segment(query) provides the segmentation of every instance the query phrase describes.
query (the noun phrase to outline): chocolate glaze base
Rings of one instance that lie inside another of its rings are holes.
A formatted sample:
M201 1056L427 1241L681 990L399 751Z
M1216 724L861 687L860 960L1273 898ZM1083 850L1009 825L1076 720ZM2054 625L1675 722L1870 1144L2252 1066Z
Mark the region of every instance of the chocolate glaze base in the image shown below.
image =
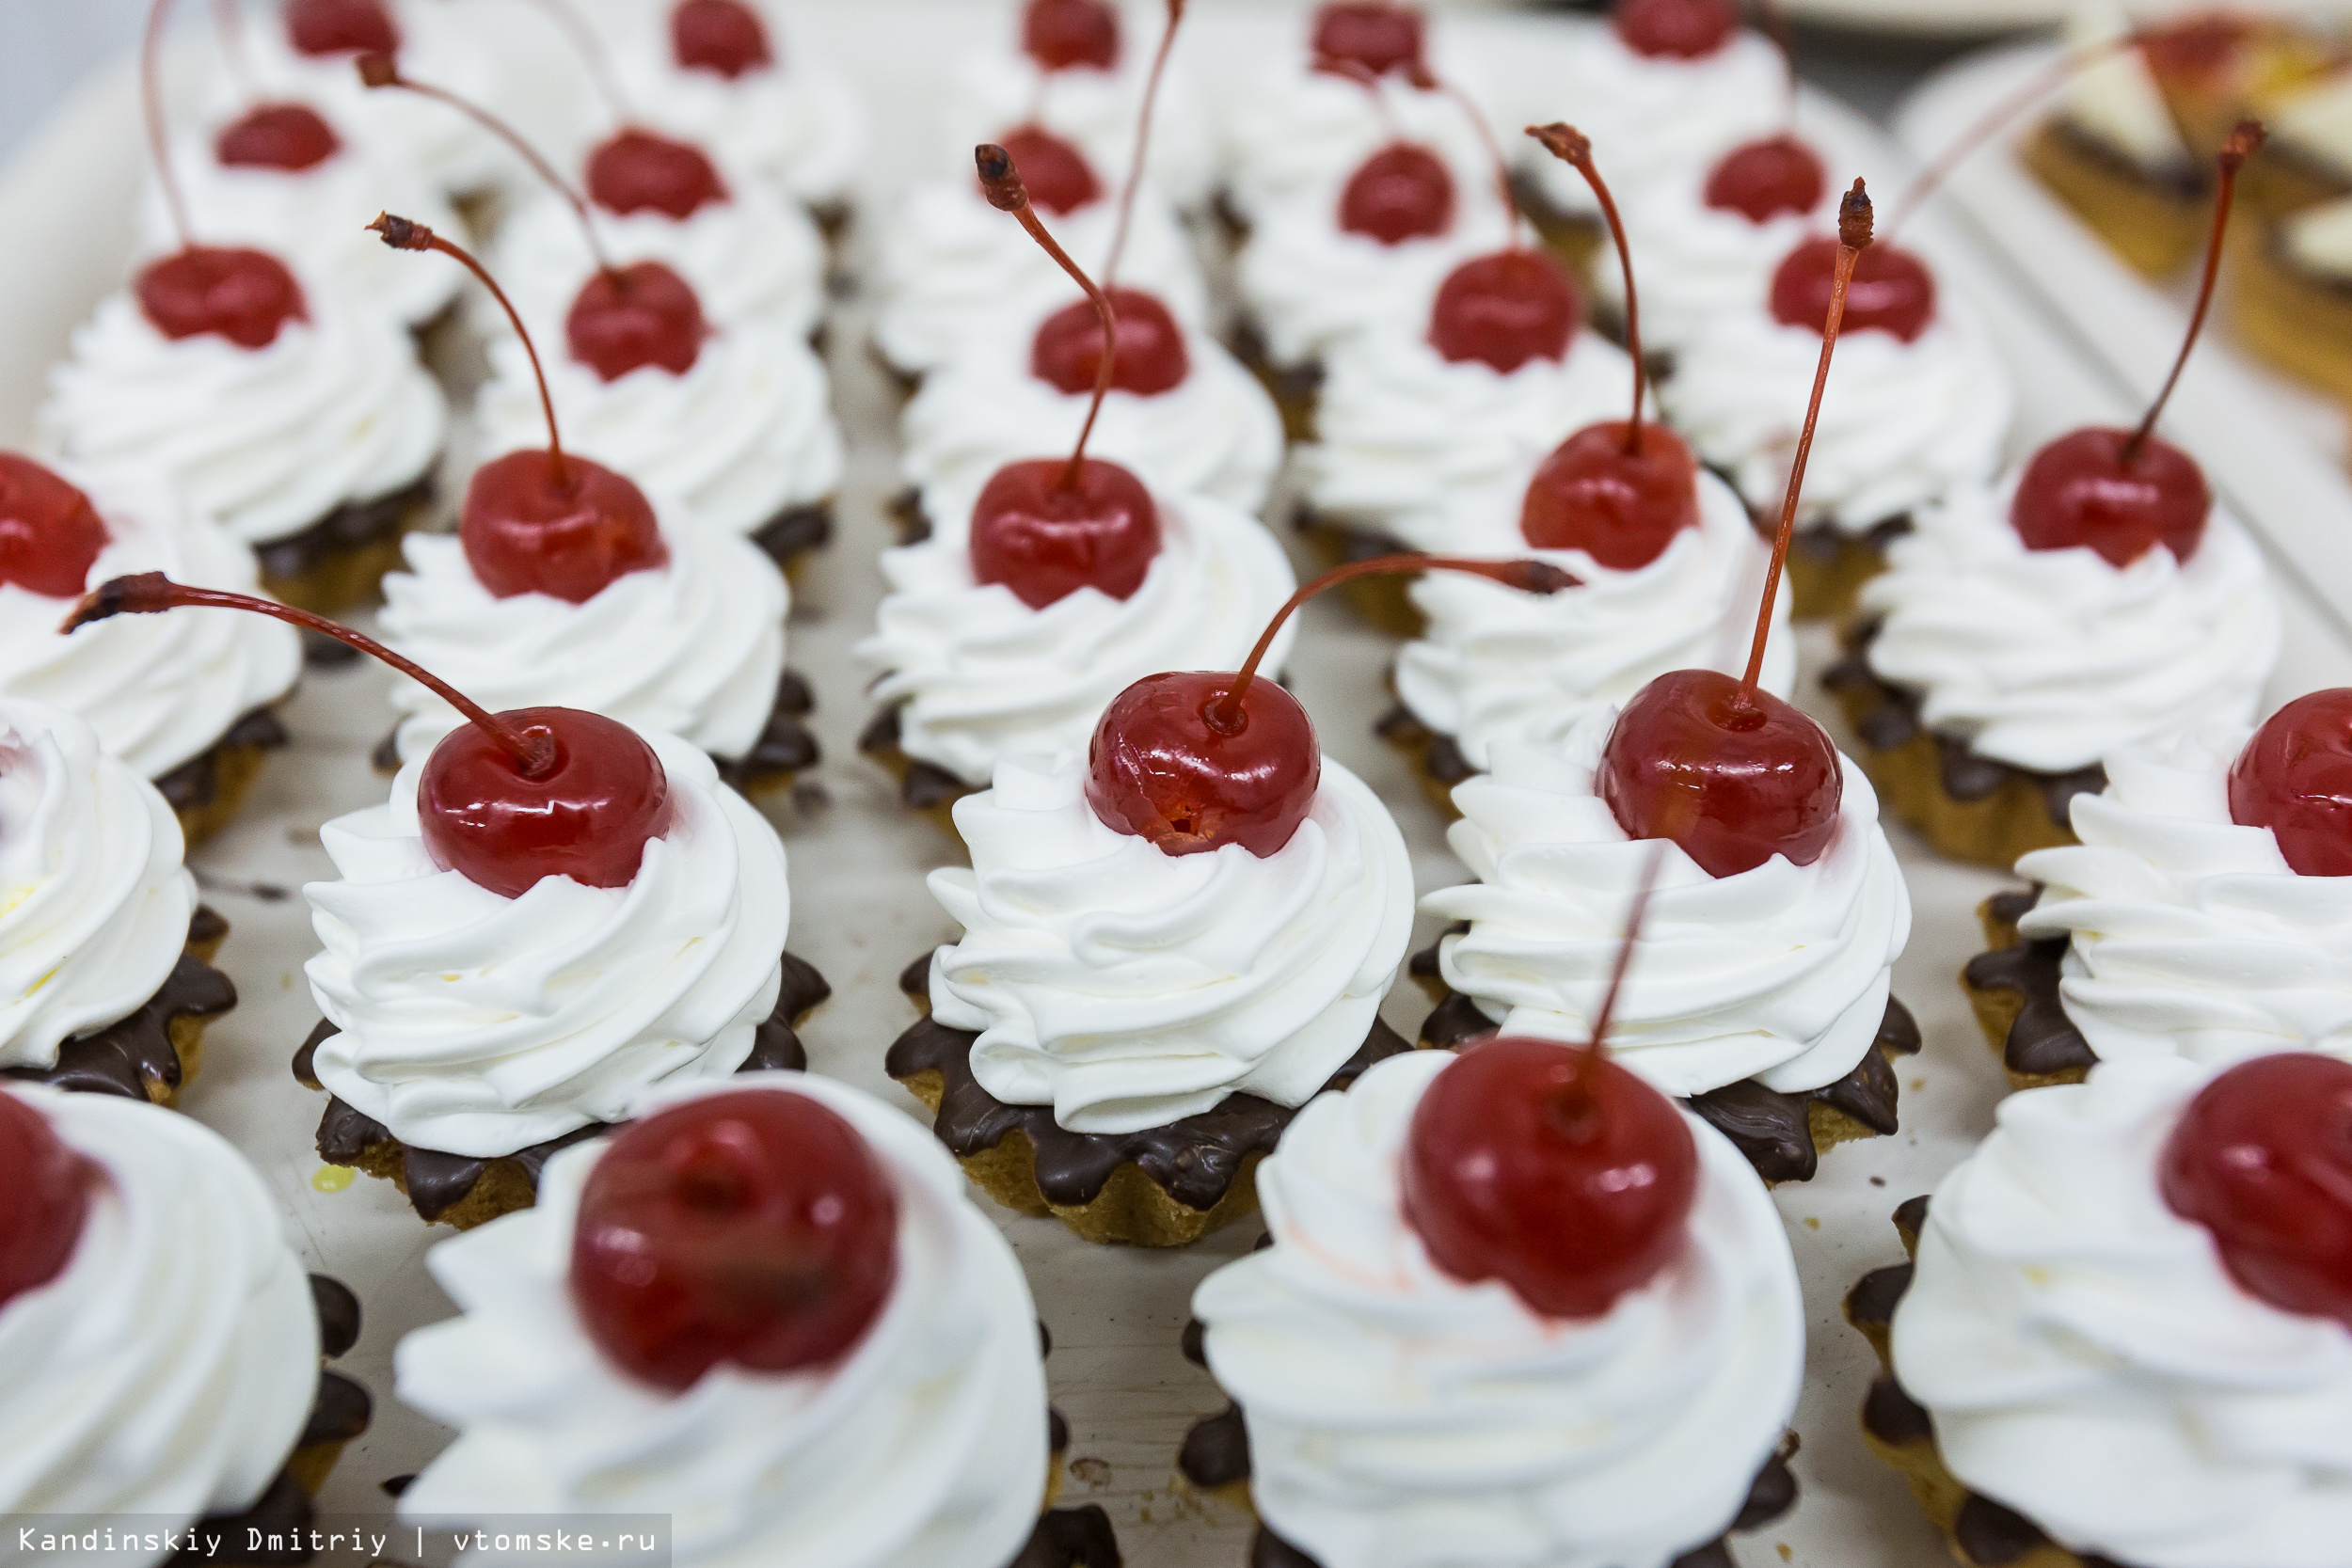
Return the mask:
M901 801L911 810L931 816L945 832L954 835L951 809L955 801L977 791L955 775L935 765L908 755L900 747L900 709L895 705L879 709L859 738L859 750L886 768L899 781Z
M1049 1511L1041 1514L1030 1541L1007 1568L1121 1568L1122 1559L1109 1516L1098 1504Z
M421 1219L467 1229L533 1203L541 1172L553 1153L610 1131L612 1124L591 1123L564 1135L497 1157L474 1157L407 1146L379 1122L332 1096L315 1134L318 1153L328 1164L351 1167L398 1185ZM754 1049L738 1072L805 1069L807 1056L794 1027L832 993L830 986L812 966L787 953L783 956L783 985L773 1011L755 1030ZM294 1055L293 1075L309 1088L322 1088L311 1065L318 1046L341 1031L323 1020Z
M1316 438L1320 394L1325 379L1325 368L1318 359L1286 365L1276 361L1263 328L1255 319L1245 313L1232 331L1231 346L1237 359L1253 373L1273 399L1282 418L1288 440L1307 443Z
M1481 771L1469 762L1453 736L1428 726L1400 701L1374 723L1375 734L1400 752L1411 766L1424 795L1449 822L1461 816L1452 798L1453 789Z
M2019 856L2034 848L2074 844L2070 806L2075 796L2104 791L2107 779L2099 765L2065 773L2039 773L1980 755L1963 737L1934 733L1922 725L1920 693L1881 679L1870 667L1867 655L1880 628L1875 621L1850 627L1844 638L1846 656L1823 674L1823 685L1838 698L1865 748L1861 760L1887 803L1947 854L2008 870Z
M1935 1445L1932 1416L1903 1391L1893 1371L1890 1345L1893 1315L1913 1280L1913 1263L1879 1269L1865 1276L1846 1296L1843 1308L1848 1322L1871 1342L1883 1368L1866 1398L1861 1419L1867 1446L1883 1460L1904 1474L1924 1512L1944 1531L1957 1558L1969 1568L2010 1568L2031 1561L2031 1568L2122 1568L2110 1558L2067 1551L2025 1515L1963 1485L1946 1466ZM1919 1232L1927 1218L1929 1198L1921 1195L1898 1207L1893 1218L1907 1253L1915 1255Z
M197 1049L205 1023L233 1008L238 997L231 980L209 963L229 933L228 922L208 908L199 906L192 917L184 949L162 987L135 1012L110 1024L64 1041L54 1068L12 1068L0 1076L77 1091L112 1094L168 1106L174 1104L185 1079L195 1071Z
M830 499L818 502L794 504L784 509L751 533L752 542L789 573L799 557L829 544L834 534L833 503Z
M1751 1078L1689 1098L1687 1107L1733 1142L1766 1182L1809 1180L1817 1172L1820 1154L1839 1142L1897 1132L1899 1087L1892 1064L1896 1057L1916 1054L1922 1044L1919 1029L1906 1007L1891 995L1873 1045L1847 1076L1818 1089L1790 1093L1774 1090ZM1469 995L1453 990L1441 976L1438 959L1443 935L1437 943L1413 956L1409 973L1438 1001L1421 1031L1422 1046L1454 1051L1500 1030ZM1444 936L1468 929L1459 923Z
M929 1076L938 1088L933 1127L941 1140L960 1160L975 1161L1009 1144L1032 1156L1035 1189L1053 1211L1081 1211L1103 1196L1118 1173L1131 1166L1175 1205L1198 1214L1229 1220L1254 1204L1244 1202L1256 1161L1271 1151L1296 1111L1252 1095L1234 1093L1210 1111L1139 1132L1112 1134L1073 1132L1056 1122L1051 1105L1009 1105L991 1095L971 1073L970 1054L977 1034L940 1024L926 1014L889 1049L884 1068L895 1080L911 1086ZM1411 1048L1377 1019L1361 1049L1336 1071L1327 1087L1343 1088L1373 1063ZM900 974L901 990L928 1010L930 955L925 954Z
M1303 501L1294 509L1293 523L1328 568L1389 555L1416 552L1416 547L1374 526L1324 513ZM1424 618L1406 592L1413 578L1400 573L1355 578L1341 585L1339 591L1359 615L1375 627L1405 639L1418 638L1425 628Z
M1961 977L1990 1046L1998 1053L2014 1088L2081 1081L2098 1059L2065 1010L2060 992L2061 965L2072 940L2062 937L2026 941L2019 936L2016 924L2038 902L2038 888L1994 895L1979 907L1989 950L1969 959Z
M180 821L184 840L191 847L205 841L228 824L256 780L268 752L289 744L290 736L271 707L263 706L243 715L207 750L152 781Z
M255 546L265 591L280 600L325 615L373 598L382 575L399 564L401 537L433 502L437 487L436 469L430 466L422 475L399 489L370 499L347 502L299 532Z
M1248 1486L1252 1471L1246 1419L1238 1404L1229 1403L1224 1411L1195 1423L1179 1451L1178 1469L1188 1483L1240 1508L1252 1508ZM1799 1450L1798 1435L1792 1429L1756 1474L1748 1497L1725 1533L1673 1559L1670 1568L1734 1568L1726 1544L1728 1533L1751 1531L1785 1515L1794 1505L1800 1489L1788 1462ZM1250 1568L1320 1568L1314 1560L1261 1523L1251 1544ZM1183 1333L1182 1352L1191 1363L1206 1369L1203 1324L1193 1319ZM1259 1248L1270 1245L1270 1237L1260 1240Z
M1843 621L1853 612L1861 587L1883 570L1886 546L1914 530L1910 515L1906 513L1883 519L1858 534L1850 534L1825 520L1802 526L1794 531L1786 572L1793 619ZM1760 535L1769 541L1778 529L1778 497L1768 510L1751 508L1751 517Z

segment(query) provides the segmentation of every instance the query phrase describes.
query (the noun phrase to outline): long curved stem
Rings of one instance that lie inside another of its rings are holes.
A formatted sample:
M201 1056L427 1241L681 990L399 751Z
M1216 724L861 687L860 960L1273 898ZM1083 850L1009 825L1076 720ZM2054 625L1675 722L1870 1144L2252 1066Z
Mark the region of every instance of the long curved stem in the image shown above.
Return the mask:
M631 108L612 70L609 55L591 25L566 0L535 0L536 5L561 30L580 58L617 124L625 127L634 119Z
M2259 120L2240 121L2217 155L2218 181L2215 209L2200 288L2181 348L2163 385L2140 422L2119 453L2126 467L2135 462L2150 437L2178 383L2205 324L2216 287L2239 172L2248 157L2262 146L2267 134Z
M1105 292L1072 259L1037 216L1010 154L997 144L983 144L976 149L976 164L984 193L993 206L1014 216L1032 239L1083 289L1094 309L1104 338L1092 400L1074 448L1057 485L1065 491L1076 489L1082 473L1086 449L1115 377L1119 339L1116 312Z
M171 0L152 0L142 37L140 58L141 97L146 134L173 229L183 251L195 245L187 209L170 157L162 90L160 58L163 25L171 7Z
M1134 209L1144 175L1150 141L1155 119L1157 103L1177 34L1185 11L1187 0L1168 0L1168 19L1146 83L1127 180L1120 198L1112 242L1102 270L1105 287L1113 285L1128 241Z
M1620 260L1626 304L1626 328L1629 353L1632 360L1632 408L1625 450L1629 456L1641 453L1646 370L1641 341L1638 300L1629 239L1617 206L1592 156L1589 138L1564 122L1546 126L1527 128L1527 134L1549 151L1575 166L1595 193L1612 234Z
M2084 68L2125 48L2137 47L2142 40L2138 34L2129 34L2063 55L1993 105L1980 118L1942 150L1898 198L1885 227L1890 237L1923 206L1956 168L2001 129L2030 109Z
M1487 155L1515 245L1523 242L1526 229L1506 162L1493 129L1483 110L1465 90L1423 68L1415 75L1414 84L1424 90L1440 90L1458 106L1472 127Z

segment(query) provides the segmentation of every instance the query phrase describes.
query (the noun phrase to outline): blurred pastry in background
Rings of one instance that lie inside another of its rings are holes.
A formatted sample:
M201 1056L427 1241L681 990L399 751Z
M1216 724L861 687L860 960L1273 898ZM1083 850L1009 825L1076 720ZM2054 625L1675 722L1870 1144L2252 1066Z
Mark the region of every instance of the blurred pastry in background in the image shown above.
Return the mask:
M2089 60L2070 80L2057 107L2021 147L2025 165L2131 265L2153 277L2175 272L2198 251L2210 208L2210 173L2191 152L2155 76L2151 57L2137 48L2120 47L2131 25L2122 7L2111 0L2078 7L2067 22L2066 40L2071 55Z

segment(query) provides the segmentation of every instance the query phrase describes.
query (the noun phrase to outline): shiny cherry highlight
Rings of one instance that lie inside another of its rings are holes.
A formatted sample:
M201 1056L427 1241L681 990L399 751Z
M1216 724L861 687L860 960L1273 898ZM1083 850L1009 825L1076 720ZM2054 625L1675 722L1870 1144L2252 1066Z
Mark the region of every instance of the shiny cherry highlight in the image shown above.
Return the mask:
M1100 819L1118 831L1146 838L1168 855L1201 854L1236 843L1263 859L1282 849L1310 812L1320 782L1321 752L1311 721L1299 703L1272 679L1252 680L1243 694L1237 723L1218 713L1238 680L1234 674L1195 672L1156 674L1136 682L1113 700L1098 722L1089 746L1087 798Z
M1785 133L1737 147L1714 166L1703 189L1704 205L1716 211L1736 212L1758 225L1783 214L1804 215L1817 209L1827 191L1827 174L1820 158L1806 144Z
M305 293L290 271L275 258L254 249L192 245L150 263L138 273L134 289L144 317L166 338L178 341L207 335L218 336L243 349L257 351L270 346L288 325L310 320Z
M1029 123L1006 133L999 143L1020 170L1031 200L1039 208L1057 216L1065 216L1102 198L1104 186L1085 155L1071 143L1038 125Z
M2122 568L2160 544L2185 563L2196 553L2211 512L2212 497L2201 468L2185 452L2159 439L2148 437L2133 452L2134 432L2089 426L2054 440L2038 451L2021 474L2010 517L2022 542L2032 551L2089 546L2113 566Z
M588 159L586 184L588 195L597 206L619 216L650 211L682 222L706 206L723 204L728 199L728 190L711 161L698 147L635 127L623 130L598 145Z
M1124 601L1140 587L1161 545L1157 509L1146 486L1125 467L1094 459L1081 459L1074 478L1066 460L1047 459L1012 463L998 470L980 493L971 522L969 548L977 582L1005 585L1032 610L1041 610L1081 588L1089 587Z
M585 603L626 574L666 566L671 559L650 503L638 486L616 472L575 454L566 456L559 473L544 449L511 451L479 467L469 483L462 512L461 537L471 572L495 597L505 598L538 592L575 604Z
M1139 396L1155 396L1174 389L1187 378L1191 361L1182 327L1156 295L1136 289L1115 287L1104 291L1115 312L1117 343L1112 388ZM1041 325L1033 340L1031 373L1072 397L1091 391L1096 386L1106 339L1093 303L1082 299L1056 312Z
M1396 245L1413 239L1437 237L1451 230L1456 206L1455 182L1442 160L1426 147L1400 141L1380 149L1357 169L1343 187L1339 209L1339 226L1343 232L1364 235L1387 245Z
M2307 694L2284 705L2258 728L2232 767L2227 782L2231 818L2241 826L2271 829L2289 867L2300 876L2352 877L2352 689L2335 689Z
M1507 375L1535 359L1562 360L1581 321L1581 304L1565 271L1547 253L1516 248L1471 259L1457 266L1441 284L1432 312L1429 341L1450 362L1480 361Z
M50 598L77 598L86 589L90 571L108 542L106 531L87 495L44 466L15 453L0 451L0 586L14 586Z
M1886 244L1876 244L1862 252L1854 269L1846 303L1844 331L1881 329L1906 342L1915 341L1934 318L1937 288L1932 275L1915 256ZM1838 241L1825 236L1803 242L1776 268L1770 293L1772 314L1783 325L1820 331L1827 317L1838 255Z
M1653 562L1683 530L1699 526L1695 459L1679 437L1661 425L1645 424L1639 448L1629 448L1628 421L1606 420L1575 432L1539 466L1525 495L1519 528L1530 546L1549 550L1583 550L1599 565L1620 571L1637 570Z
M497 736L471 723L453 730L428 756L418 784L418 816L425 847L436 864L506 898L519 897L548 877L568 877L590 887L625 888L635 879L648 842L666 833L674 816L665 771L649 745L631 727L593 712L558 706L502 711L497 718L542 752L546 760L536 772L520 765Z
M1671 838L1712 878L1739 875L1782 854L1798 866L1816 862L1836 837L1842 798L1842 768L1836 749L1821 727L1797 708L1761 689L1744 692L1740 678L1714 671L1686 670L1653 679L1622 711L1605 745L1597 782L1599 794L1630 839Z
M678 376L693 368L709 332L696 292L675 271L660 261L644 261L598 270L580 287L564 322L569 355L609 384L636 370L652 365Z

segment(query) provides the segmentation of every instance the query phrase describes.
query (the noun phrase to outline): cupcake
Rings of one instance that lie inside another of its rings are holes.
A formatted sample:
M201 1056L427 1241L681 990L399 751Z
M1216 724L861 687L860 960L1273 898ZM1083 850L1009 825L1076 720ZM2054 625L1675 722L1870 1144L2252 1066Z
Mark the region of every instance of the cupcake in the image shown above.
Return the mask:
M1988 1038L2017 1086L2079 1080L2094 1063L2180 1055L2202 1065L2226 1065L2259 1053L2291 1048L2352 1057L2352 1030L2336 953L2343 857L2334 850L2326 800L2311 774L2331 766L2345 694L2334 690L2290 703L2257 731L2222 722L2198 726L2164 744L2127 747L2108 755L2105 791L2075 798L2071 819L2080 845L2033 851L2017 863L2035 890L1995 896L1981 911L1989 950L1970 961L1962 976Z
M258 555L265 590L284 601L324 610L365 601L398 553L400 536L428 515L448 416L440 389L418 362L406 331L395 316L354 304L337 288L299 280L283 264L260 251L190 247L146 266L131 289L110 294L73 336L71 357L51 371L48 396L35 417L40 450L97 482L126 467L154 471L188 509L214 518Z
M1767 1524L1794 1502L1789 1421L1803 1379L1804 1316L1788 1241L1765 1187L1724 1136L1593 1053L1539 1040L1488 1042L1461 1057L1421 1053L1375 1064L1352 1087L1307 1105L1259 1172L1271 1244L1210 1275L1194 1295L1200 1354L1236 1408L1193 1430L1179 1464L1189 1481L1253 1509L1260 1524L1249 1561L1279 1568L1492 1568L1529 1563L1612 1563L1635 1568L1728 1560L1724 1536ZM1543 1112L1575 1095L1600 1130L1565 1137Z
M1043 1513L1056 1482L1035 1304L1010 1247L970 1200L956 1166L907 1118L860 1092L813 1077L763 1073L724 1085L666 1085L640 1097L629 1127L553 1157L539 1207L433 1248L426 1262L461 1314L405 1338L395 1358L400 1398L459 1433L401 1496L401 1515L419 1522L506 1516L521 1502L553 1513L665 1515L671 1559L682 1568L818 1563L970 1568L1116 1568L1119 1556L1101 1509ZM490 1549L468 1557L485 1565L523 1560Z
M2274 137L2269 155L2257 165L2249 181L2249 196L2257 209L2270 214L2289 213L2352 194L2352 69L2340 57L2319 75L2296 77L2254 105Z
M2230 320L2240 338L2268 361L2309 384L2340 397L2352 397L2352 196L2325 201L2266 224L2238 250L2231 289Z
M15 454L0 452L0 529L32 544L31 554L14 555L0 546L0 693L43 702L71 711L95 730L101 747L157 785L188 843L200 843L231 821L270 752L287 741L274 708L292 692L301 672L302 647L292 628L246 617L201 613L164 622L108 623L60 636L57 631L82 593L125 572L160 569L192 584L251 593L258 585L253 552L152 475L133 467L70 479Z
M0 697L0 1075L171 1105L197 1069L206 1025L235 1005L235 989L210 962L228 932L225 921L199 904L194 880L182 864L182 837L167 806L134 770L102 752L91 727L69 712L20 697Z
M1163 668L1238 662L1295 584L1288 561L1274 536L1257 520L1206 496L1151 493L1154 542L1120 581L1075 582L1009 557L993 525L976 545L969 516L919 543L883 552L880 562L888 590L879 608L876 631L855 648L859 661L878 673L870 693L881 711L861 744L900 780L902 800L955 831L949 809L959 797L989 786L1003 763L1025 752L1083 752L1103 711L1131 682ZM1268 654L1268 667L1280 669L1291 642L1287 626Z
M2347 1222L2339 1126L2352 1108L2352 1067L2293 1052L2218 1069L2174 1057L2105 1063L2084 1082L2013 1094L1998 1106L1996 1130L1934 1190L1896 1213L1916 1260L1871 1274L1846 1298L1847 1318L1871 1339L1883 1366L1862 1415L1869 1449L1900 1472L1962 1563L2141 1564L2148 1568L2338 1561L2352 1513L2337 1434L2352 1408L2352 1343L2338 1238Z
M151 1530L149 1544L83 1560L159 1564L183 1545L197 1560L236 1565L277 1560L254 1549L254 1532L300 1530L344 1445L368 1428L372 1403L364 1388L321 1365L349 1350L358 1335L358 1304L340 1283L305 1273L284 1239L280 1210L258 1174L227 1141L192 1119L111 1098L14 1085L0 1089L0 1161L8 1170L0 1222L12 1245L0 1287L0 1412L21 1439L0 1485L0 1505L25 1529L24 1553L77 1558L91 1519L116 1521L122 1538Z

